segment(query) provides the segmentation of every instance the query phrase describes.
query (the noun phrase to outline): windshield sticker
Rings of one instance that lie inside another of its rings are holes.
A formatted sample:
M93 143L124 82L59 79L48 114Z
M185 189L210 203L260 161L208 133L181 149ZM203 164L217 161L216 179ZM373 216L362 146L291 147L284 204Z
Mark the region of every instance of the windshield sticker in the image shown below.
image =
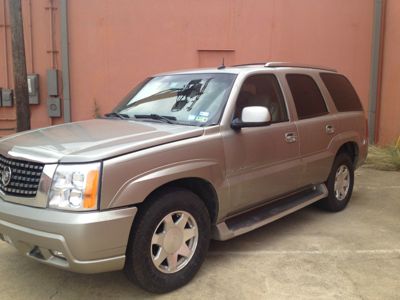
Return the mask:
M200 116L200 115L196 117L195 120L195 121L199 122L204 123L208 121L208 117Z
M194 121L196 117L196 115L190 114L188 117L188 121Z
M198 116L209 117L210 113L206 111L202 111L198 114L200 115Z

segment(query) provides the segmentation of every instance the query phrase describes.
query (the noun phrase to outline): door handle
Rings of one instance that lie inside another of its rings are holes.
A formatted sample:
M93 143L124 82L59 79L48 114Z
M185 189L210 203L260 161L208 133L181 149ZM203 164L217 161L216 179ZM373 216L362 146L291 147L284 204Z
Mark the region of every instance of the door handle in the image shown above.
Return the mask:
M292 132L289 132L285 134L285 139L287 143L292 143L296 142L297 138L296 133Z
M334 126L330 125L326 125L325 129L327 134L332 134L336 131L335 130Z

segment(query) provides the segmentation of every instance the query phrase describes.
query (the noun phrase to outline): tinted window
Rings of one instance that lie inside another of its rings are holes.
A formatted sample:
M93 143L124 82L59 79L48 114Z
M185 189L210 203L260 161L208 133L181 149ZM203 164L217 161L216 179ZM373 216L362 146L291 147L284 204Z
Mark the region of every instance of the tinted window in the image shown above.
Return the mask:
M251 106L263 106L268 108L271 115L271 119L273 123L282 122L288 120L286 108L282 93L278 82L275 76L271 74L261 74L259 75L253 75L247 78L244 82L239 93L236 104L235 118L241 118L241 114L244 107Z
M297 112L299 119L304 119L319 116L328 113L326 105L322 95L317 85L313 79L309 75L291 74L287 74L286 77L294 100Z
M341 112L350 111L358 111L363 110L358 96L355 90L348 79L341 75L329 73L321 73L320 75L330 94L336 106L337 110Z

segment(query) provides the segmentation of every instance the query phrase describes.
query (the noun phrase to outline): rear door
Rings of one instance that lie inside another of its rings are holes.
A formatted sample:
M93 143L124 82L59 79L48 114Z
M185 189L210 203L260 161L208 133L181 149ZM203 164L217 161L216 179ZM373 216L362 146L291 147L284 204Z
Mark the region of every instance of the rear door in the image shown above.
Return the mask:
M297 113L298 119L296 123L300 140L300 151L301 157L306 166L304 175L301 178L301 185L317 184L326 180L332 165L333 158L332 154L329 150L329 145L336 133L336 120L333 114L329 114L328 108L319 88L312 76L304 74L286 74L287 82L291 92Z
M247 77L243 83L236 101L235 112L233 118L240 118L242 109L247 106L265 106L270 110L272 118L272 124L267 126L251 128L243 128L239 131L230 130L224 133L223 138L228 178L231 190L231 199L234 212L253 206L297 189L299 185L299 178L302 172L300 157L298 135L295 124L289 120L285 103L280 86L276 77L272 74L258 74Z

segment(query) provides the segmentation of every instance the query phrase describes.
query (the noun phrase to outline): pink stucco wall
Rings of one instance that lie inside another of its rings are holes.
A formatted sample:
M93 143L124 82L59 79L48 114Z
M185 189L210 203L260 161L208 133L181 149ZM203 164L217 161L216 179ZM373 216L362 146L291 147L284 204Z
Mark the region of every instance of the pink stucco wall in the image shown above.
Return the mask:
M39 73L40 105L31 105L31 122L32 128L41 127L61 123L63 122L62 118L56 119L48 118L46 102L47 97L46 76L46 70L52 68L61 69L60 50L60 30L59 11L56 9L52 10L54 18L53 25L51 25L50 10L51 5L49 0L22 0L22 8L25 42L26 65L28 74L33 73ZM8 8L8 0L0 0L0 24L6 24L6 27L0 25L0 87L7 88L13 88L12 57L10 23ZM0 107L0 127L15 127L15 121L4 121L7 120L15 120L15 106L11 108ZM59 52L52 54L51 39L52 34L54 41L54 50ZM58 2L54 1L54 7L58 8ZM53 33L49 29L53 26ZM51 56L54 55L54 64Z
M113 0L70 0L70 17L71 97L73 102L72 115L74 120L92 117L96 101L102 113L109 111L128 90L144 77L153 73L182 68L189 68L207 65L207 53L209 58L209 65L217 66L224 55L228 64L264 61L291 61L327 65L338 69L350 77L367 108L370 67L370 54L373 5L371 1L359 0L268 0L264 1L252 0L209 0L197 1L191 0L149 1ZM232 50L218 52L199 50Z
M219 65L223 56L226 64L267 61L289 61L329 66L336 68L350 78L359 94L366 110L368 103L373 12L373 0L201 0L171 0L167 1L151 0L68 0L72 120L92 119L96 111L103 113L109 112L132 87L145 77L154 73L176 69ZM23 0L28 72L40 73L41 104L32 108L32 127L40 127L63 122L62 118L51 119L47 117L46 98L46 70L54 65L61 70L60 51L59 10L54 10L54 31L50 31L50 0ZM5 86L3 54L4 48L2 35L10 29L0 28L0 86ZM54 39L54 64L51 59L51 35ZM12 110L1 108L0 115L10 115ZM0 20L2 20L2 7L5 0L0 0ZM53 6L59 8L59 0L53 0ZM8 72L11 78L10 48Z
M382 88L381 86L380 109L378 125L379 138L378 142L381 144L388 144L396 142L396 139L400 137L400 61L399 57L400 53L400 1L396 0L387 0L386 16L384 26L385 26L383 42Z

